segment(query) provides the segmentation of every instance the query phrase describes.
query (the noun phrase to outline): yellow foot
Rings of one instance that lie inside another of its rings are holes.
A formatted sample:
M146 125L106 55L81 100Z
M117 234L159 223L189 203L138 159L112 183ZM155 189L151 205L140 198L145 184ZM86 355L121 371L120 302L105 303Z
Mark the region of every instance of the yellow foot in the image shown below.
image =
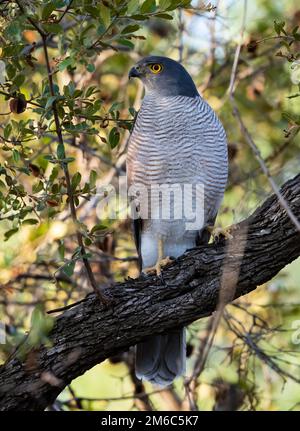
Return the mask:
M161 275L161 269L173 261L174 260L169 257L166 257L162 259L157 261L156 265L154 266L143 269L143 272L147 274L155 274L159 276Z
M224 228L209 226L208 225L207 229L211 234L213 238L214 241L218 240L223 236L224 238L228 240L233 238L233 237L230 232L230 227Z

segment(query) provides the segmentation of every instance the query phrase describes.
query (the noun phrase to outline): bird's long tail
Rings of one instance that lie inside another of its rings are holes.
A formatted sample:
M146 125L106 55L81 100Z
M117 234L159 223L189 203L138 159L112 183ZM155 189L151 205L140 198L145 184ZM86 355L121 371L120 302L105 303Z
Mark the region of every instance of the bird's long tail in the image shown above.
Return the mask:
M157 335L149 337L146 341L141 343L136 346L136 374L139 379L144 379L156 384L163 386L166 386L172 383L175 378L185 373L186 363L186 339L185 328L181 328L164 335Z

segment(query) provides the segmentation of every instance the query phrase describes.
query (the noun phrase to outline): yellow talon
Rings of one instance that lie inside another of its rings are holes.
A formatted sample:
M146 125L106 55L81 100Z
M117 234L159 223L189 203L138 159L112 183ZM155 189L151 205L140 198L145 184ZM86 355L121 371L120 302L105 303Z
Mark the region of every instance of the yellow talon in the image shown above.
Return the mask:
M145 268L144 267L143 272L147 274L152 274L156 273L156 266L152 266L152 267Z
M223 228L211 226L208 226L207 229L211 234L213 238L214 242L215 240L219 240L221 236L226 237L224 238L228 240L233 238L233 237L230 232L231 231L231 227Z
M147 274L155 274L158 276L162 275L161 274L161 269L168 264L172 262L172 259L169 257L163 257L164 252L163 249L163 240L159 238L158 243L158 258L156 263L155 266L150 267L146 268L143 269L143 272Z
M152 274L161 275L161 269L165 266L174 261L169 257L166 257L156 262L155 266L144 268L143 271L144 272L147 274Z

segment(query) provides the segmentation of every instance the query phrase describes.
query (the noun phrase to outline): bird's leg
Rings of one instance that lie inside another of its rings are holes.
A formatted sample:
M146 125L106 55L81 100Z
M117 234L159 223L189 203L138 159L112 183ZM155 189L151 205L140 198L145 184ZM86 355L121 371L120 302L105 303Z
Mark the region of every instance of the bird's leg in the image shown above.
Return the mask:
M164 257L164 243L162 238L158 238L158 257L155 266L143 269L143 272L148 273L146 274L156 273L157 277L161 275L161 269L173 260L169 257Z
M221 228L222 227L207 226L206 228L208 232L212 235L214 241L218 240L222 237L223 237L228 240L233 238L233 237L230 232L231 231L231 227Z
M161 275L161 268L172 262L172 260L169 256L165 257L164 256L164 243L162 239L160 238L159 237L158 244L158 258L155 267L157 275Z

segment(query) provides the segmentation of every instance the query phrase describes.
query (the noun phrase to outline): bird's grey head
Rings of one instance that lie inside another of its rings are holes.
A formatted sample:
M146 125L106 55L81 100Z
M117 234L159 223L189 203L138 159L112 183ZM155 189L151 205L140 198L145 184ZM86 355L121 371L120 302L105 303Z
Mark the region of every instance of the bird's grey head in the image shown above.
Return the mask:
M181 64L169 58L161 56L148 56L139 61L129 72L129 78L136 77L141 79L146 89L146 92L151 92L164 97L180 95L190 97L196 97L198 94L196 87L190 75Z

